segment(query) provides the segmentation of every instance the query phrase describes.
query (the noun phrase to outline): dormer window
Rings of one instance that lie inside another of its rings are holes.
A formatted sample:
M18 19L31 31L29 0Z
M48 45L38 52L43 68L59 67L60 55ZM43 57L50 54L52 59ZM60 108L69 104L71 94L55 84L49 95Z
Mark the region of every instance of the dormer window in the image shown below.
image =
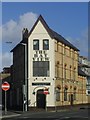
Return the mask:
M44 39L43 42L43 50L49 50L49 40L48 39Z

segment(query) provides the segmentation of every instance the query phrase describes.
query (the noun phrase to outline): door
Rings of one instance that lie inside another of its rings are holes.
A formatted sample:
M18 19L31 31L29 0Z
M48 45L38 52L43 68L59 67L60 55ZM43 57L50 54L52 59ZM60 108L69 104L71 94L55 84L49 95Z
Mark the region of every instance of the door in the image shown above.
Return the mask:
M43 92L43 89L41 89L37 91L36 99L37 107L40 108L44 108L45 110L46 104L46 96Z
M73 105L73 94L71 94L71 105Z

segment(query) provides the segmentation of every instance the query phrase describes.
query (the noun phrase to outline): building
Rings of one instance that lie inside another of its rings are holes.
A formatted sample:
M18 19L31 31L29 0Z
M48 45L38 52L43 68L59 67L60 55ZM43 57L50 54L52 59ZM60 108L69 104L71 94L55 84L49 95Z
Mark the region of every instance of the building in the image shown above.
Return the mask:
M87 75L82 71L80 67L78 67L78 98L79 104L83 104L88 103L88 97L86 93L86 92L87 88L86 90L87 79Z
M10 89L6 92L7 104L7 109L10 109L10 107L12 103L11 98L11 94L10 93L12 92L12 88L11 85L12 87L11 74L11 67L4 67L2 72L0 74L0 85L1 87L4 82L8 82L10 85ZM0 94L1 92L0 97L0 104L2 104L2 109L4 109L5 105L5 91L1 89L3 88L0 87Z
M90 62L87 58L83 56L79 56L79 68L86 74L87 84L86 82L87 86L87 90L86 91L87 95L90 95Z
M61 106L71 105L78 104L82 104L82 97L78 95L80 94L78 93L79 87L79 83L78 85L79 80L78 75L78 64L79 50L63 37L59 34L52 30L47 24L41 15L40 15L36 22L30 31L30 32L26 29L23 30L23 39L15 48L10 51L13 52L13 75L12 73L13 78L15 93L13 97L14 101L16 97L16 104L15 101L13 107L18 106L18 108L23 109L24 109L24 107L28 105L28 108L32 108L34 107L47 109L50 108L55 108ZM87 103L87 102L86 98L83 102L83 103Z

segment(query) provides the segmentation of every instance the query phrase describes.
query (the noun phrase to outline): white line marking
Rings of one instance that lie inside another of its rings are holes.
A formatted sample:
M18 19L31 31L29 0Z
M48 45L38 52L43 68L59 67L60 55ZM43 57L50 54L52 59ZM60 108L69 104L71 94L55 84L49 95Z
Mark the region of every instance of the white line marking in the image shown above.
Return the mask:
M11 115L1 116L0 118L8 118L18 116L22 115L20 114L16 115Z

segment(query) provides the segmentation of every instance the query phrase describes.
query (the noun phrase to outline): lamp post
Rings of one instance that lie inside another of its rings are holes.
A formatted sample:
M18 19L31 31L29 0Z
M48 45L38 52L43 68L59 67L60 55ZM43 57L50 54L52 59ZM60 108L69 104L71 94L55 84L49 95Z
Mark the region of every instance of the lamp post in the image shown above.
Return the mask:
M24 61L25 67L25 79L24 77L25 81L23 85L23 111L27 111L28 109L28 104L27 106L28 101L27 96L27 44L25 43L19 43L25 47L24 51L25 49L25 54L24 52L25 56L25 63Z
M12 43L13 42L9 41L4 42L9 45L12 45ZM10 67L12 63L12 57L10 53ZM9 46L10 48L11 50L11 46Z
M8 79L11 85L12 83L12 76L11 78L12 74L11 69L12 71L11 67L12 69L11 65L12 67L12 53L11 55L10 50L12 46L12 43L14 42L10 41L6 41L5 44L7 44L9 48L8 47L8 51L10 55L10 63L7 64L10 66L10 75ZM13 102L12 101L12 88L14 87L12 87L9 92L9 93L6 94L6 90L5 93L5 110L7 113L7 95L10 99L9 107L11 107Z

